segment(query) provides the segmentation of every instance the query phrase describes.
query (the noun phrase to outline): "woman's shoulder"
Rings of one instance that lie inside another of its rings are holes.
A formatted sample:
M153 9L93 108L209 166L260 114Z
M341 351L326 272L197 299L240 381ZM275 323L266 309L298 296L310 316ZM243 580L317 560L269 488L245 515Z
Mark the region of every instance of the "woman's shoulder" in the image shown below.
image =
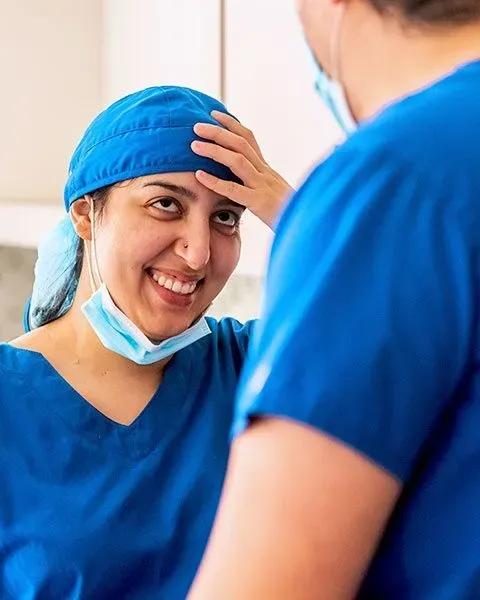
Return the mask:
M26 381L32 382L39 373L39 367L42 361L42 357L39 353L17 344L15 339L13 342L6 342L0 343L0 389L4 393L9 387L17 387Z
M236 370L241 369L245 360L256 321L253 320L242 323L234 318L226 318L216 319L212 317L207 317L207 321L211 332L205 339L205 349L210 355L209 361L216 361L223 364L232 363L236 366Z
M254 319L242 322L233 317L223 317L219 319L207 316L206 319L210 328L215 335L226 336L232 335L238 337L249 337L251 334L254 327L258 319Z
M24 372L28 373L32 379L38 371L32 371L32 364L35 363L43 362L43 335L38 331L33 331L10 341L0 343L0 372L4 377L9 373L17 376Z
M244 323L243 323L232 317L225 317L218 320L212 317L207 317L207 321L214 339L216 343L227 344L233 344L241 346L247 349L257 320L250 320Z
M244 366L255 321L250 321L242 323L233 318L224 318L218 319L211 317L206 318L211 333L179 353L176 360L172 361L172 368L179 374L179 370L186 374L192 396L196 395L200 404L206 407L205 398L209 398L214 404L217 418L226 413L229 424L231 420L237 386ZM218 412L221 405L226 409L227 413Z

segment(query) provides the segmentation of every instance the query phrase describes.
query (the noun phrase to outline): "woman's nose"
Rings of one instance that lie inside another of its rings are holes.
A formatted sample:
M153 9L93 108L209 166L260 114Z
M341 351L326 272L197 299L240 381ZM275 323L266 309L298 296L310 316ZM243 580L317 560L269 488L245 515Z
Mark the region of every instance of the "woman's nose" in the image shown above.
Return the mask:
M177 241L177 254L182 257L190 269L197 271L201 270L206 266L210 259L210 223L202 223L198 222L192 223L184 228L182 236Z

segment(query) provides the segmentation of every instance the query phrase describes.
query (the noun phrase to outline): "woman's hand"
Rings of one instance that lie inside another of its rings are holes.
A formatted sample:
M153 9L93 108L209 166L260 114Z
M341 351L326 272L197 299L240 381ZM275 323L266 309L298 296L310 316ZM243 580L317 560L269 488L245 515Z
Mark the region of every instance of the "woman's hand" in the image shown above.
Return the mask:
M252 132L243 126L234 118L224 113L214 111L211 116L223 127L199 122L193 129L198 136L208 141L196 141L192 143L192 150L199 155L210 158L227 167L242 181L244 185L231 181L226 181L202 171L196 171L196 179L207 188L247 208L267 225L272 228L281 208L286 200L294 191L284 179L267 164Z

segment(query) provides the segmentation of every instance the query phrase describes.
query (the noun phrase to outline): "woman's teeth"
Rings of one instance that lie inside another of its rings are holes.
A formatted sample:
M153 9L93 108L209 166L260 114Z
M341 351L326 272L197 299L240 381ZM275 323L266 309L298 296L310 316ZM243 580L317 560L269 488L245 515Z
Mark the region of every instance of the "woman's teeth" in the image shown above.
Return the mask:
M171 279L157 273L153 273L152 277L157 283L159 285L175 293L183 295L187 295L193 293L197 285L197 282L183 283L177 280Z

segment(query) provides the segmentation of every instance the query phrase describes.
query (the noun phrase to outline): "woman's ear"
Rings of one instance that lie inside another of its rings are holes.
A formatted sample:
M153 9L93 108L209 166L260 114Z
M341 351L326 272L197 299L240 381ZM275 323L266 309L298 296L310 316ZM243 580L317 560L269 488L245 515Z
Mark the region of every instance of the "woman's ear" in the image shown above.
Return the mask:
M73 225L76 232L79 237L84 240L91 240L91 221L90 214L93 201L90 197L85 196L73 202L70 209L70 213Z

